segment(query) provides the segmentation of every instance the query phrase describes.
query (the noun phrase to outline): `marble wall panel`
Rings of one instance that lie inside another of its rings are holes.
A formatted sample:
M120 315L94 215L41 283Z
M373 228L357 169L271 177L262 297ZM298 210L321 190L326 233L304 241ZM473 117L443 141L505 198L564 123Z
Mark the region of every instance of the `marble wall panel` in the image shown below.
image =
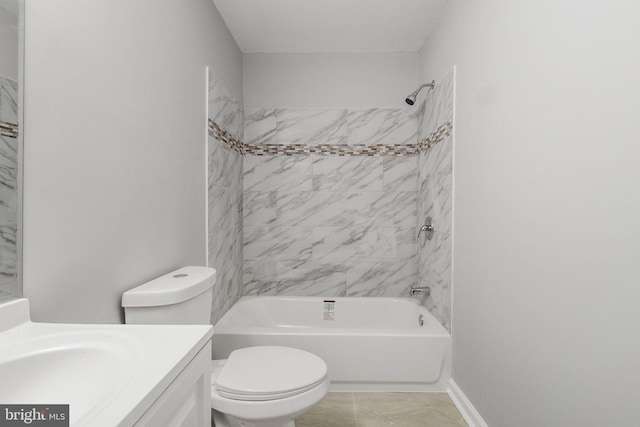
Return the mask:
M0 121L8 123L17 124L18 122L18 83L11 79L1 76L0 77Z
M421 297L422 302L447 329L451 329L452 237L453 147L453 135L449 134L441 140L418 154L418 176L417 209L418 227L422 225L429 216L433 218L435 230L432 240L427 240L422 234L417 243L417 285L431 287L431 297ZM454 72L452 71L436 85L435 89L429 93L421 108L423 115L418 120L420 138L427 138L447 123L452 123L453 117Z
M364 144L368 145L377 144L413 144L417 143L417 117L414 109L408 108L402 109L349 109L347 116L347 143L351 145L358 144Z
M417 110L412 108L392 109L349 109L249 108L244 112L245 144L278 144L283 145L304 144L313 146L323 144L374 145L378 144L395 145L418 144Z
M350 183L349 187L351 191L364 191L368 192L375 191L383 191L383 157L353 157L351 163L349 179Z
M304 156L281 157L279 156L244 156L244 175L243 179L244 191L310 191L312 188L312 161L310 157Z
M245 191L243 194L243 205L244 211L243 222L243 226L249 226L253 225L258 226L262 225L271 226L276 225L279 221L277 205L277 197L278 193L275 191L267 191L263 192L257 191Z
M231 134L236 140L243 141L244 137L244 111L241 103L232 97L222 82L218 80L210 68L209 77L209 93L208 118L212 120L216 123L223 129Z
M415 227L417 220L416 191L406 191L390 192L379 191L375 192L363 192L347 193L347 213L351 221L356 224L375 224L379 226L394 227Z
M450 70L440 81L436 81L436 86L427 95L425 99L420 105L418 112L418 141L426 138L440 126L453 119L454 91L454 70Z
M208 265L216 269L218 277L214 286L211 320L214 325L242 295L244 290L243 281L243 230L244 214L243 159L240 153L222 140L216 139L216 132L209 132L207 144L208 184ZM242 141L244 132L244 116L242 106L239 102L231 97L222 83L216 79L214 74L210 69L209 76L209 93L208 118L215 123L225 132L238 141Z
M345 144L347 139L347 109L279 109L276 114L277 122L277 131L276 140L278 144L286 145L299 144L317 145L322 144Z
M417 191L418 175L418 156L413 156L409 157L383 157L383 190L386 192L413 191Z
M209 185L208 208L208 264L217 270L217 279L214 288L211 320L214 324L242 294L243 234L243 198L242 189L239 183L232 185L225 185L214 181ZM234 168L242 168L241 155L209 136L209 145L219 145L217 152L219 154L223 151L229 151L229 156L236 159L227 164L231 174Z
M450 254L452 249L451 244L452 241L450 233L443 233L435 232L431 242L421 238L419 245L418 282L419 286L430 286L432 295L428 298L423 298L423 303L449 331L451 327L451 263Z
M277 260L266 257L259 260L244 260L243 267L244 295L276 295L277 275L276 269L277 265Z
M417 235L415 227L407 227L403 228L397 227L382 227L382 261L396 261L415 262L417 254Z
M331 263L303 262L294 261L277 262L277 269L279 277L276 291L277 295L329 296L327 297L334 297L345 296L346 288L346 268L343 264Z
M360 262L373 262L382 260L382 228L371 225L354 225L345 227L314 227L312 230L312 259L316 261L353 264Z
M351 265L347 271L347 296L364 297L405 297L409 296L409 290L415 284L416 276L416 262L386 262L364 263L365 262Z
M416 243L415 232L417 201L417 157L400 159L392 158L311 156L307 157L249 156L245 157L245 194L244 227L245 293L255 294L318 295L332 296L347 295L347 277L355 277L353 271L370 270L371 263L403 264L399 271L407 272L407 265L412 265L411 273L391 275L395 283L383 284L389 275L379 275L375 284L352 280L360 293L365 286L368 294L390 295L409 288L415 283Z
M304 191L302 192L278 192L276 200L278 217L277 222L284 225L311 227L322 226L343 226L351 224L347 215L347 198L346 193L341 192L321 191Z
M0 120L3 130L11 129L8 133L4 130L0 136L0 300L19 297L21 293L17 279L17 221L18 195L17 191L18 161L18 144L17 135L18 113L18 84L13 80L0 76Z
M249 144L276 144L276 129L277 125L276 110L272 108L254 108L245 110L244 137L244 143Z
M353 165L353 161L351 157L330 156L313 157L312 168L312 187L313 191L349 191L351 188L351 174Z
M267 226L245 226L244 231L243 246L244 260L260 260L264 259L283 260L307 260L311 258L312 248L312 229L308 227Z

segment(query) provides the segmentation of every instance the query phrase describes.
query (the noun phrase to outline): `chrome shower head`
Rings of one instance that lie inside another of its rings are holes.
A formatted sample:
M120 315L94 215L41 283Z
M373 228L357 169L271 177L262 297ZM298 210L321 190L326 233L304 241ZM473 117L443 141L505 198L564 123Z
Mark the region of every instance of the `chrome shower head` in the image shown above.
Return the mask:
M430 83L424 84L422 85L415 91L408 96L406 97L405 102L409 105L411 106L415 104L417 97L418 94L423 88L428 87L432 90L435 86L435 80L434 80Z

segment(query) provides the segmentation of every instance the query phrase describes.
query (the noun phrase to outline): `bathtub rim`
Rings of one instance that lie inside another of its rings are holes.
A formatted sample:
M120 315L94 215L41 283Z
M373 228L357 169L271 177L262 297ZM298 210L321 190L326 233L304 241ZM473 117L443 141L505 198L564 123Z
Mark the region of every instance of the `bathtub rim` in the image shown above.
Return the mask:
M274 336L285 335L290 335L297 333L322 336L329 335L387 336L391 334L398 336L451 337L451 335L427 308L414 298L408 297L335 297L313 296L294 296L252 295L244 296L233 305L214 325L214 334L228 334L251 335L258 331L262 334ZM333 300L337 302L344 300L380 301L414 305L420 312L427 314L428 320L425 327L405 328L342 328L338 327L324 328L313 326L231 326L228 318L232 316L234 308L244 302L256 300L302 301L313 300Z

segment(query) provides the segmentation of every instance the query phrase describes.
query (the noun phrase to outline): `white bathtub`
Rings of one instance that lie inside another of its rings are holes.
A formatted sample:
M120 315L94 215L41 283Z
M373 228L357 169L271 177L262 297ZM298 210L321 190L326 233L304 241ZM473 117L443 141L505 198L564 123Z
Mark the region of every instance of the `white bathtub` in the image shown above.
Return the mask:
M235 349L258 345L281 345L303 349L322 357L328 366L333 391L445 391L451 373L451 337L438 321L413 298L379 298L259 297L244 297L226 313L214 327L213 344L213 359L224 359ZM423 325L418 324L422 315Z

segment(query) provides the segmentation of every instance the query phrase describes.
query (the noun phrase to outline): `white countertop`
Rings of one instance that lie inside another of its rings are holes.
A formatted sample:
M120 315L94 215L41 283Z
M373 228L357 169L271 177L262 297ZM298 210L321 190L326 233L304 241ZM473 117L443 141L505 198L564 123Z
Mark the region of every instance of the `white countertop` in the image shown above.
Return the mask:
M211 338L214 329L208 325L99 325L34 323L29 320L28 299L19 299L0 305L0 401L4 404L70 404L70 425L75 426L128 426L136 422Z

